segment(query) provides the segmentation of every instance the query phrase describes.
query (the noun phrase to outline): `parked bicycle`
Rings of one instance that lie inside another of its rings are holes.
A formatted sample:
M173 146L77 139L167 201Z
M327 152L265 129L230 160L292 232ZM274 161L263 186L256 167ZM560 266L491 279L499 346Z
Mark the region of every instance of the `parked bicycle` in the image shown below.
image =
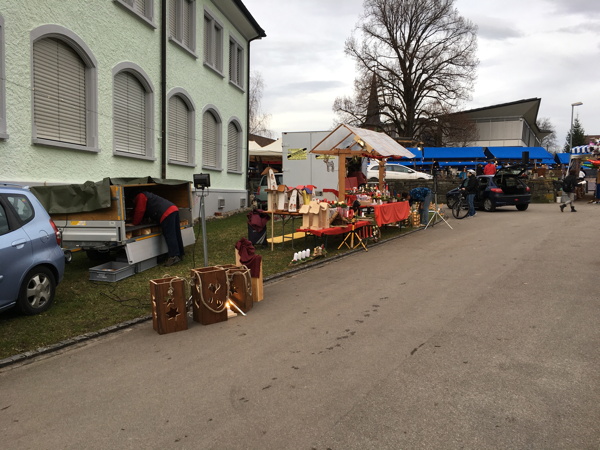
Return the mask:
M460 190L452 206L452 213L454 218L458 219L462 219L468 215L469 211L469 207L467 199L467 195L464 190Z

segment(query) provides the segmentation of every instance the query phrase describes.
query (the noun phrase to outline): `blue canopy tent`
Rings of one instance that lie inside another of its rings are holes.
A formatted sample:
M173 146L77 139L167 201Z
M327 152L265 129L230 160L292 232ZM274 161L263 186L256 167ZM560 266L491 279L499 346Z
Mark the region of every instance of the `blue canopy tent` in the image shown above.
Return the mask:
M554 158L549 158L551 159L546 158L541 160L541 164L548 166L553 166L556 164L557 164Z
M410 151L415 154L415 158L409 160L411 165L431 165L434 161L439 163L440 166L449 166L456 167L473 166L480 162L484 162L486 158L482 147L426 147L421 150L412 147Z
M568 165L569 163L571 154L569 153L556 153L554 156L554 160L557 164L561 164Z
M423 161L436 161L440 162L443 161L447 162L456 161L456 162L463 161L480 162L486 159L483 149L483 147L424 147L421 153Z
M484 148L487 158L491 159L495 159L500 162L504 161L511 162L522 161L524 151L529 153L529 160L535 164L542 164L542 160L547 159L552 159L554 156L542 147L488 147Z

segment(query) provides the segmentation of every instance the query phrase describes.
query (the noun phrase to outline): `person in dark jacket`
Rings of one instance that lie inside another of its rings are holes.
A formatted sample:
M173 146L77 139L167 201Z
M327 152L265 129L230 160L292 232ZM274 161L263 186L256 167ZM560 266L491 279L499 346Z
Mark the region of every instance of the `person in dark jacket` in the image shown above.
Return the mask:
M575 169L571 169L568 175L564 178L562 190L563 188L562 202L560 206L561 213L563 212L568 203L569 204L572 212L577 212L575 208L573 203L575 199L575 192L578 180L577 177L577 172Z
M132 225L139 225L145 217L153 223L159 223L168 248L168 258L164 266L170 266L176 264L182 260L184 253L184 249L180 226L179 208L171 202L159 196L149 192L140 192L134 199L134 213L132 221Z
M460 189L466 191L467 196L467 200L469 207L469 211L468 216L472 217L476 215L474 204L475 195L477 194L478 183L475 170L469 169L467 172L467 178L466 185Z
M429 188L423 187L418 187L409 191L407 198L412 206L413 201L419 202L420 222L420 227L424 227L428 224L429 216L429 207L431 202L432 196L432 192Z

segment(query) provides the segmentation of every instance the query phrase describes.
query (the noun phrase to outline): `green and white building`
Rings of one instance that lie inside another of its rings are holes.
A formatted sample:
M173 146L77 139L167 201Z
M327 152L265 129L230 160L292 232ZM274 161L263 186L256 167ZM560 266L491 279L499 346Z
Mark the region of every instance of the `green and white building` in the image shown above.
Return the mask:
M265 37L265 33L240 0L3 0L0 9L0 182L15 182L21 184L77 184L109 177L151 177L193 180L193 174L209 172L211 180L210 194L206 200L207 213L235 210L247 204L248 79L251 41Z

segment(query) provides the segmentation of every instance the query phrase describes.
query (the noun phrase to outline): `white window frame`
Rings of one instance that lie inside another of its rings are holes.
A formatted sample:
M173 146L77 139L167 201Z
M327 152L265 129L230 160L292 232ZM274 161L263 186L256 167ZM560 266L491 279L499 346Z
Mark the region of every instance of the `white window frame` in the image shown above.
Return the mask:
M35 120L32 120L32 144L38 145L94 152L99 152L98 143L98 75L97 71L98 63L90 49L80 37L66 28L56 25L43 25L31 31L30 35L31 57L30 65L31 69L31 83L33 87L31 95L31 107L32 115L35 119L35 91L34 44L42 39L49 38L60 40L71 48L81 58L85 68L86 127L86 145L47 139L38 137Z
M188 161L183 161L171 157L171 150L169 147L171 130L170 129L170 125L171 111L169 106L168 106L167 127L167 141L168 163L170 164L187 166L191 167L195 167L195 144L196 140L195 133L196 108L192 99L192 98L187 91L181 88L175 88L168 93L167 104L170 105L170 100L174 97L176 97L182 101L186 105L188 112L187 116L188 132L187 141L188 139L187 157Z
M113 76L113 155L150 160L154 160L154 89L150 78L144 70L136 64L128 62L123 62L114 67L112 72ZM145 92L145 113L144 117L145 139L145 149L144 154L140 154L118 150L117 145L114 121L116 117L116 101L115 80L117 75L124 72L126 72L135 77L141 84Z
M112 0L117 4L136 17L141 20L145 23L153 28L157 28L154 22L154 0Z
M169 0L169 40L174 43L193 56L197 58L196 49L196 0ZM187 10L188 28L188 36L187 43L184 35L185 27L186 12Z
M209 105L204 108L202 115L202 168L213 170L222 170L222 121L217 109L214 105ZM215 121L216 126L214 140L209 138L206 133L207 115L211 114ZM214 165L210 164L206 157L210 152L214 152Z
M243 46L234 38L230 35L229 46L229 82L244 91L245 58L245 54Z
M232 118L229 122L227 128L227 169L228 173L242 174L243 158L243 129L240 120L236 118ZM232 143L230 138L231 136L231 127L235 127L237 134L237 143ZM235 164L234 160L237 161Z
M204 11L204 57L203 59L204 65L215 71L223 77L223 62L224 58L223 51L223 41L224 27L215 17L215 16L206 9Z
M5 49L4 26L4 19L0 14L0 139L8 139L6 113L6 105L5 60Z

